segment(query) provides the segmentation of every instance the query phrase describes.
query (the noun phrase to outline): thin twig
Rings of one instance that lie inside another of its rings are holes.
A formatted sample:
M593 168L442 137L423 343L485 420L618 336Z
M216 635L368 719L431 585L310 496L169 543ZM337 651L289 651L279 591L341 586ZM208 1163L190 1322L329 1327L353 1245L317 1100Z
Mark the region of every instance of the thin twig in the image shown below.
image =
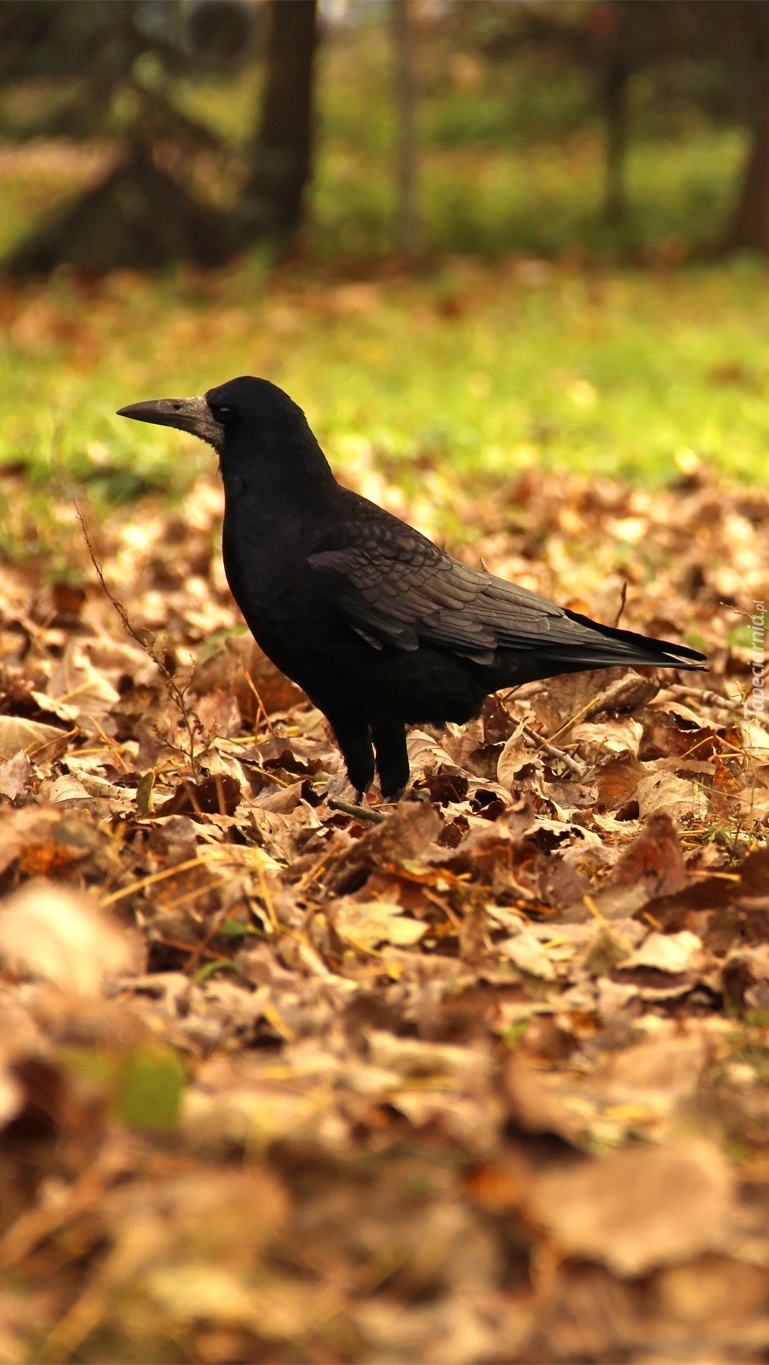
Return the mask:
M340 811L375 824L383 822L386 817L380 813L357 804L352 803L336 797L330 797L327 801L329 808Z
M164 879L199 866L205 866L208 860L201 856L196 857L136 880L127 886L102 898L100 903L102 907L116 902L140 891Z
M744 714L744 701L731 700L709 689L699 689L694 687L678 684L674 684L664 689L677 697L699 700L705 704L740 714ZM751 713L759 722L763 719L760 714Z
M241 664L246 681L252 692L257 702L257 710L254 721L254 729L257 730L259 722L260 712L263 717L268 730L272 738L276 738L275 731L265 706L258 691L251 675L245 664Z
M512 702L524 701L536 696L540 695L546 691L546 687L544 683L540 681L529 682L516 687L502 689L496 694L504 701L514 701Z
M621 619L625 609L628 587L627 579L623 580L618 608L614 621L614 629L618 628Z
M312 882L318 880L320 873L337 853L341 851L344 845L341 840L335 839L313 866L304 873L296 885L296 895L301 895Z
M281 928L265 873L261 857L256 849L256 869L260 887L260 893L263 901L266 914L274 931L279 932Z
M583 902L591 913L601 925L607 934L628 954L632 952L632 945L627 938L618 931L614 929L610 922L599 909L591 895L585 894L583 898Z
M204 741L205 729L195 709L189 705L185 695L186 689L181 688L165 663L158 649L155 637L150 633L143 636L133 624L124 605L113 593L106 581L102 566L97 556L80 505L75 501L75 509L92 563L101 587L120 619L126 632L151 659L160 672L171 701L178 709L188 740L188 750L186 754L194 778L198 780L199 776L196 752L196 741L199 736Z
M537 732L524 723L522 732L529 738L536 742L537 747L545 752L550 756L561 761L578 777L584 777L588 769L567 753L546 740Z
M605 692L599 692L580 708L566 721L558 728L551 738L550 742L562 736L578 721L584 718L586 714L595 708L597 704L603 696Z

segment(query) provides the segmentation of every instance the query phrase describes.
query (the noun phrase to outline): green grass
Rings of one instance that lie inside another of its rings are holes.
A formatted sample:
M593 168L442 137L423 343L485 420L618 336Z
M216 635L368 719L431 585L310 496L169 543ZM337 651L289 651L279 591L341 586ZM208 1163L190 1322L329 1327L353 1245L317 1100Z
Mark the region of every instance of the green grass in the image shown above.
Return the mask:
M209 460L206 449L175 434L114 417L117 406L148 397L197 392L243 371L266 375L282 385L304 406L336 467L356 479L376 464L391 466L392 478L417 491L435 469L461 479L484 475L497 480L533 464L662 482L680 474L681 451L690 451L734 479L764 478L769 427L769 294L766 269L748 261L662 273L616 269L588 272L516 260L490 268L459 260L419 282L403 278L336 285L311 276L281 284L254 264L219 275L192 277L182 272L157 282L121 274L83 292L66 279L7 300L0 375L0 463L25 467L25 497L7 499L2 526L6 554L29 551L29 522L45 521L45 509L84 482L104 509L156 486L178 493Z
M421 217L427 254L465 252L496 258L515 248L553 256L577 252L613 256L678 256L702 250L717 239L730 205L745 149L740 130L703 130L686 142L642 143L632 149L627 165L628 217L620 226L607 224L600 213L603 190L603 155L600 137L595 129L582 129L557 144L534 145L509 152L483 147L433 148L422 158ZM313 222L308 235L311 254L328 263L345 256L362 259L387 255L393 248L394 193L391 178L366 172L366 155L331 143L323 153L312 198Z

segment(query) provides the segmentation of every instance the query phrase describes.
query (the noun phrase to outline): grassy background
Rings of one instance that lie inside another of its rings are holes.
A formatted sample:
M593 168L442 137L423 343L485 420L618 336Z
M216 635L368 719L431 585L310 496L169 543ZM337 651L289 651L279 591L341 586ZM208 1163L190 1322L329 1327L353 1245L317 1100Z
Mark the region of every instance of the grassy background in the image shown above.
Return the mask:
M103 511L152 487L178 495L209 458L205 450L167 432L119 421L114 408L139 398L199 391L243 371L266 375L285 387L305 408L337 468L358 481L366 468L387 466L410 494L423 487L427 470L496 480L534 464L616 474L658 482L677 476L696 457L741 480L762 478L769 418L769 307L766 270L760 263L681 264L719 234L746 152L740 131L717 129L686 109L670 110L662 121L643 81L633 85L633 137L628 164L628 222L611 230L600 218L603 149L583 83L532 66L491 68L473 59L428 53L422 70L423 212L429 262L418 280L393 267L392 101L386 36L378 27L326 47L320 69L318 163L301 263L275 271L257 257L210 276L179 269L155 280L122 274L86 286L64 276L41 286L0 289L0 467L23 472L0 508L0 532L6 556L50 550L50 509L85 483ZM99 150L42 145L0 151L0 250L12 243L39 213L80 187L98 170ZM179 100L236 144L246 134L255 107L260 73L248 70L238 79L180 88Z
M515 259L489 267L458 259L420 282L402 278L336 283L309 277L270 277L252 263L223 275L150 281L119 274L86 291L65 280L13 298L14 314L4 333L0 378L1 460L28 463L32 474L71 471L83 478L108 465L149 472L179 447L167 433L127 425L112 416L116 407L139 398L199 391L243 371L267 375L293 393L343 467L354 457L354 439L366 438L380 455L403 459L403 477L423 453L467 471L474 468L502 472L535 462L664 481L675 473L675 454L685 447L732 475L755 480L763 475L769 416L769 298L765 268L746 261L669 273L624 270L578 271L543 262Z

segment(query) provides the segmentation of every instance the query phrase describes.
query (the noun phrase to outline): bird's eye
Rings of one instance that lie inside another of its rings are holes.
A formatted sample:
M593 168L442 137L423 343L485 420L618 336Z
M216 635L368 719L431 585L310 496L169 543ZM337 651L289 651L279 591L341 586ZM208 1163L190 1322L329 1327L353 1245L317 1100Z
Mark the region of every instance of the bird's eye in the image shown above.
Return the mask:
M224 424L234 417L234 410L228 406L217 406L212 408L212 414L217 422Z

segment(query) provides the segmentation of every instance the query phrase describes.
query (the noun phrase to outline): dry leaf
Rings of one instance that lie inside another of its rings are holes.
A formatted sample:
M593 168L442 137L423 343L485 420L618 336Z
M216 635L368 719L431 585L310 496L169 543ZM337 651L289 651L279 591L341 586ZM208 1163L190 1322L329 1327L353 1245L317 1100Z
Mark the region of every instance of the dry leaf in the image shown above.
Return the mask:
M644 943L629 956L619 963L619 967L624 970L640 967L650 967L664 972L677 973L696 970L702 961L702 944L696 935L688 931L683 931L673 934L665 935L658 933L650 933Z
M12 801L16 801L20 796L28 793L32 785L34 774L32 765L26 752L20 751L7 762L0 763L0 792Z
M674 820L703 819L707 816L708 802L706 793L693 782L663 771L646 775L637 783L637 798L641 817L646 818L653 815L664 814Z
M521 970L549 981L554 980L556 975L555 969L542 944L531 930L523 929L519 934L502 942L497 945L498 951L502 952Z
M727 1162L715 1148L702 1143L686 1147L662 1149L636 1146L564 1169L544 1173L533 1185L529 1202L531 1215L542 1221L564 1253L604 1262L618 1274L636 1276L646 1274L655 1267L686 1260L707 1251L725 1250L730 1246L735 1216L732 1204L733 1178Z
M373 953L381 944L389 944L405 947L417 943L425 934L428 926L403 914L403 907L379 901L364 903L350 901L339 903L333 917L334 928L342 940L363 953Z
M0 950L9 964L21 974L44 979L64 989L83 995L99 995L107 979L128 971L136 961L135 945L126 930L116 924L106 912L99 911L91 900L48 882L40 880L31 882L0 905Z
M60 729L43 723L0 714L0 758L9 760L21 752L36 755L47 750L49 746L66 740L68 734Z

